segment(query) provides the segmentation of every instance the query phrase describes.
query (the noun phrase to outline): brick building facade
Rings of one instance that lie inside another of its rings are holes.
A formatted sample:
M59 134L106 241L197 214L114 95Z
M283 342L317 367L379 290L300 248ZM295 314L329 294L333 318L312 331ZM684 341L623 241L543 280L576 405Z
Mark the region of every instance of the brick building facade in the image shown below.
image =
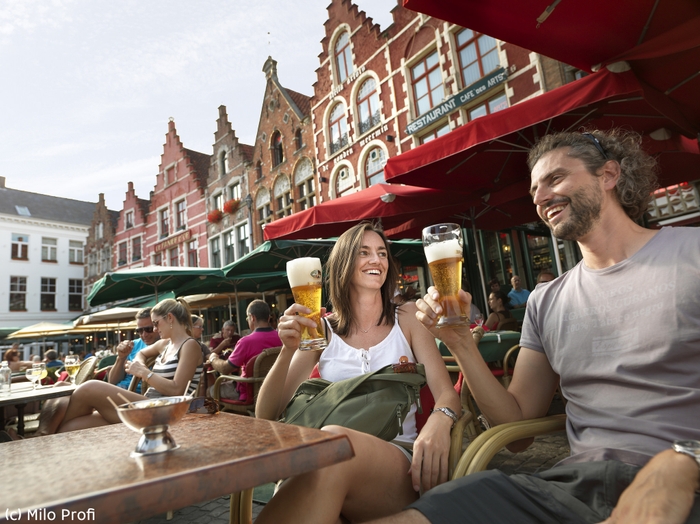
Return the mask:
M117 269L135 268L150 265L144 255L145 251L145 239L147 219L150 207L150 201L138 197L135 192L133 182L129 182L122 209L120 213L113 242L113 255L112 268Z
M123 208L120 215L114 240L114 268L119 269L152 265L200 267L207 267L209 263L207 244L205 190L211 156L184 148L177 133L173 119L168 122L168 131L154 188L148 200L138 198L134 192L133 183L129 183Z
M349 0L333 0L328 7L328 13L312 103L312 123L320 180L323 184L322 199L335 198L384 181L383 169L386 159L438 137L480 116L494 112L563 84L567 72L558 63L526 50L458 26L405 9L398 4L392 11L393 24L383 31Z
M112 254L113 254L114 239L118 225L120 212L107 209L103 193L100 193L88 234L84 249L85 269L84 291L85 296L89 295L93 285L97 281L107 272L113 270L114 266Z
M228 118L226 107L222 105L219 109L219 115L207 181L207 195L209 215L208 231L210 267L221 267L234 261L249 252L252 247L250 234L249 211L245 199L251 194L248 184L249 174L252 170L253 147L239 142ZM252 195L248 200L252 202Z

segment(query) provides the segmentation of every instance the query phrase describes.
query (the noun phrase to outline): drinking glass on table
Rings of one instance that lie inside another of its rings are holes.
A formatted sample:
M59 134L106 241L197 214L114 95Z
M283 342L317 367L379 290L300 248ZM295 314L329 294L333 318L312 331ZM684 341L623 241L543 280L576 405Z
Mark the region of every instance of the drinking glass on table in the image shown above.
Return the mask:
M28 380L32 382L33 386L33 390L37 388L37 383L40 379L41 373L41 369L38 364L33 364L31 368L29 368L25 371L25 375Z
M300 350L321 350L325 348L327 343L320 330L320 319L322 284L322 272L320 259L313 257L306 257L288 261L286 267L289 282L295 302L309 308L312 312L305 316L313 320L316 324L316 329L304 327L301 334Z
M66 372L70 375L70 382L74 384L74 378L78 372L80 367L80 361L78 355L69 354L65 358L64 363Z
M424 249L434 284L440 294L443 313L438 319L437 327L468 327L468 314L462 308L462 304L459 299L459 291L461 287L463 256L463 242L461 229L458 224L445 223L426 227L422 233Z

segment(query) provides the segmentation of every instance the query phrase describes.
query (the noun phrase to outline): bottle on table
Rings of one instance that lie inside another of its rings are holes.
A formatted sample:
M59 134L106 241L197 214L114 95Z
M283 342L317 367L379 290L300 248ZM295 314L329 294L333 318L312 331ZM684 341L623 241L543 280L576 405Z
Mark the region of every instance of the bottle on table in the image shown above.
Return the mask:
M10 395L11 385L11 369L10 369L7 361L2 361L2 365L0 367L0 396L6 397Z

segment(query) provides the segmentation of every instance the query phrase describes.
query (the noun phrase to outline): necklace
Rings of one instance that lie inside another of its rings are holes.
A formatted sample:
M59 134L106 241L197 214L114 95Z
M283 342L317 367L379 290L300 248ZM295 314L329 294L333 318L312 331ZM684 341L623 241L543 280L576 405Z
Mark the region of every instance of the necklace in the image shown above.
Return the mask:
M358 323L357 325L359 330L366 334L376 325L374 324L370 325L370 327L366 330L362 329L359 325Z

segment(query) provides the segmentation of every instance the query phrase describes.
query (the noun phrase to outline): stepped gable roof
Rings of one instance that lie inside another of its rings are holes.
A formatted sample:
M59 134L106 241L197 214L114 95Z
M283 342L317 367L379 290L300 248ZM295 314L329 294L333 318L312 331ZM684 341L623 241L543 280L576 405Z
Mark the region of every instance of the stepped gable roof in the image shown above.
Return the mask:
M204 154L187 148L183 148L185 152L188 156L196 173L200 188L204 189L207 185L207 181L210 163L211 163L211 155Z
M239 146L241 155L244 157L247 162L252 162L255 150L254 146L249 145L245 144L239 142Z
M137 198L137 204L139 208L141 211L143 219L146 220L149 212L150 206L150 200L139 198Z
M304 116L309 115L311 110L311 102L310 104L311 97L305 95L297 92L290 89L285 88L288 93L293 101Z
M109 210L108 208L108 213L112 227L115 231L117 229L120 212L119 211Z
M0 213L2 214L74 224L90 226L94 215L96 203L77 200L6 188L2 188L0 192ZM27 208L30 215L21 214L18 208Z

